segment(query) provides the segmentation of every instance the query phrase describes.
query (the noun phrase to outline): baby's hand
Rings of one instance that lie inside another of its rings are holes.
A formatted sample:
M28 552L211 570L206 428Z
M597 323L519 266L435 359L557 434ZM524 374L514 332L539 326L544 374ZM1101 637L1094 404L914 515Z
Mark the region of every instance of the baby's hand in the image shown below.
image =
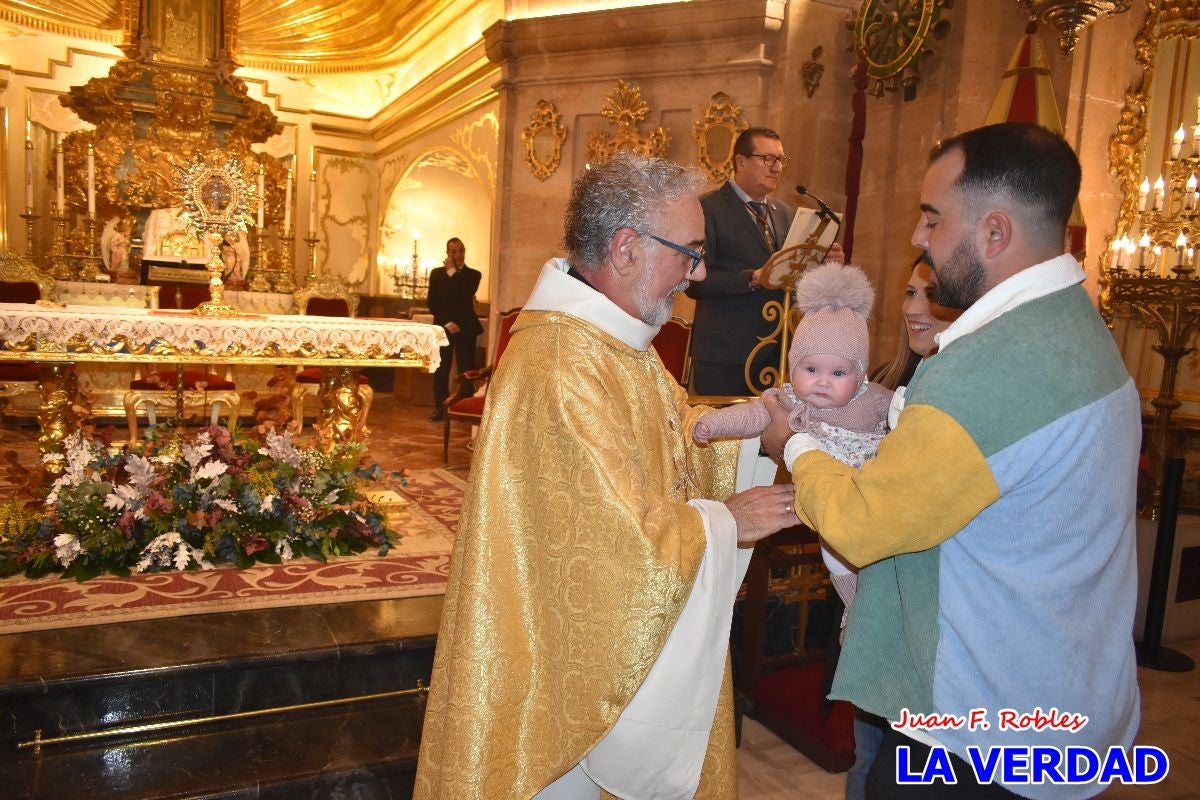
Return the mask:
M693 425L692 436L695 442L702 445L707 444L711 437L711 433L702 417Z

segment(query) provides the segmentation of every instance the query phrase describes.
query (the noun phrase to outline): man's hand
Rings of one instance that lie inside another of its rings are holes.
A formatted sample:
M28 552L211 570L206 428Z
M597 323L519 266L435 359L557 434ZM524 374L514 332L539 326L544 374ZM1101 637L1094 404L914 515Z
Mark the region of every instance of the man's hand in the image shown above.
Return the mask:
M753 487L730 497L725 503L737 523L737 538L739 545L752 544L784 528L800 524L793 508L793 487L789 484L777 484L769 486Z
M840 243L835 242L829 249L821 263L845 263L845 253Z
M768 456L777 463L782 464L783 449L793 432L788 421L788 413L780 404L774 393L766 393L761 397L761 401L770 415L771 421L760 437L761 446ZM786 469L789 465L783 465Z
M456 334L462 329L454 322L448 322L443 326L446 331L451 334Z

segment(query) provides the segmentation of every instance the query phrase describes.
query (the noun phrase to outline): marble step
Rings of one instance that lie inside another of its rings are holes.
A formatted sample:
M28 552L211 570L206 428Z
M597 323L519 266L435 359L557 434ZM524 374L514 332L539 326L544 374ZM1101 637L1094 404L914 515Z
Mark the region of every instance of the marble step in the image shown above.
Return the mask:
M407 794L380 794L371 785L403 787L411 778L423 713L423 696L411 695L260 715L262 710L409 690L429 681L441 601L440 596L241 612L0 635L0 774L23 776L15 785L40 787L27 797L257 797L295 795L287 786L299 780L305 797L342 796L390 798ZM120 729L242 713L239 719L123 734ZM37 753L30 742L103 730L105 738L43 745ZM338 795L339 780L358 787L354 793ZM75 785L91 787L85 794L61 794Z
M40 757L24 756L0 769L7 778L4 796L13 800L91 800L110 797L125 800L161 800L189 798L231 799L360 798L364 800L399 800L411 797L424 705L422 698L408 697L395 700L373 701L259 719L249 723L211 725L165 735L151 735L89 746L71 745L46 748Z

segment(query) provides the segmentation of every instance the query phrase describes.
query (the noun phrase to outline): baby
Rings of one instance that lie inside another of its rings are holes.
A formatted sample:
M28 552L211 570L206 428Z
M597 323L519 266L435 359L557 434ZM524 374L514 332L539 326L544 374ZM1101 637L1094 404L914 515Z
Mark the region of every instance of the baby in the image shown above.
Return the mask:
M868 359L867 321L875 296L866 274L857 266L827 263L805 271L795 289L796 307L804 313L794 332L788 356L791 382L770 390L788 412L792 430L809 432L824 451L851 467L859 467L874 454L887 429L887 415L893 392L865 379ZM761 399L705 413L696 422L691 435L701 445L716 437L751 437L761 434L771 419ZM849 610L857 585L856 572L822 544L822 554L836 590Z

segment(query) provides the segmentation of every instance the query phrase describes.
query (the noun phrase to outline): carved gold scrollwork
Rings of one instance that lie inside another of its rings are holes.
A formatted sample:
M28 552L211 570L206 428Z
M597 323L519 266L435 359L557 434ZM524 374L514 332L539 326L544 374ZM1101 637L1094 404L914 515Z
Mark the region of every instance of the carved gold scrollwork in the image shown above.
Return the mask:
M558 168L561 158L561 149L567 135L567 128L561 124L561 117L553 102L542 99L538 101L535 109L531 116L529 125L521 132L521 138L526 150L526 162L532 174L541 181L547 180Z
M623 80L619 80L616 87L607 95L601 114L617 127L615 136L603 131L593 131L587 139L586 152L589 163L599 164L605 162L616 152L623 149L632 150L645 156L666 157L670 140L670 136L664 127L659 126L644 135L637 126L649 114L650 108L642 96L640 87L626 84Z
M749 126L741 117L741 109L724 91L713 94L704 111L704 120L695 123L693 137L696 141L700 166L713 182L724 182L733 172L733 145L738 135Z

